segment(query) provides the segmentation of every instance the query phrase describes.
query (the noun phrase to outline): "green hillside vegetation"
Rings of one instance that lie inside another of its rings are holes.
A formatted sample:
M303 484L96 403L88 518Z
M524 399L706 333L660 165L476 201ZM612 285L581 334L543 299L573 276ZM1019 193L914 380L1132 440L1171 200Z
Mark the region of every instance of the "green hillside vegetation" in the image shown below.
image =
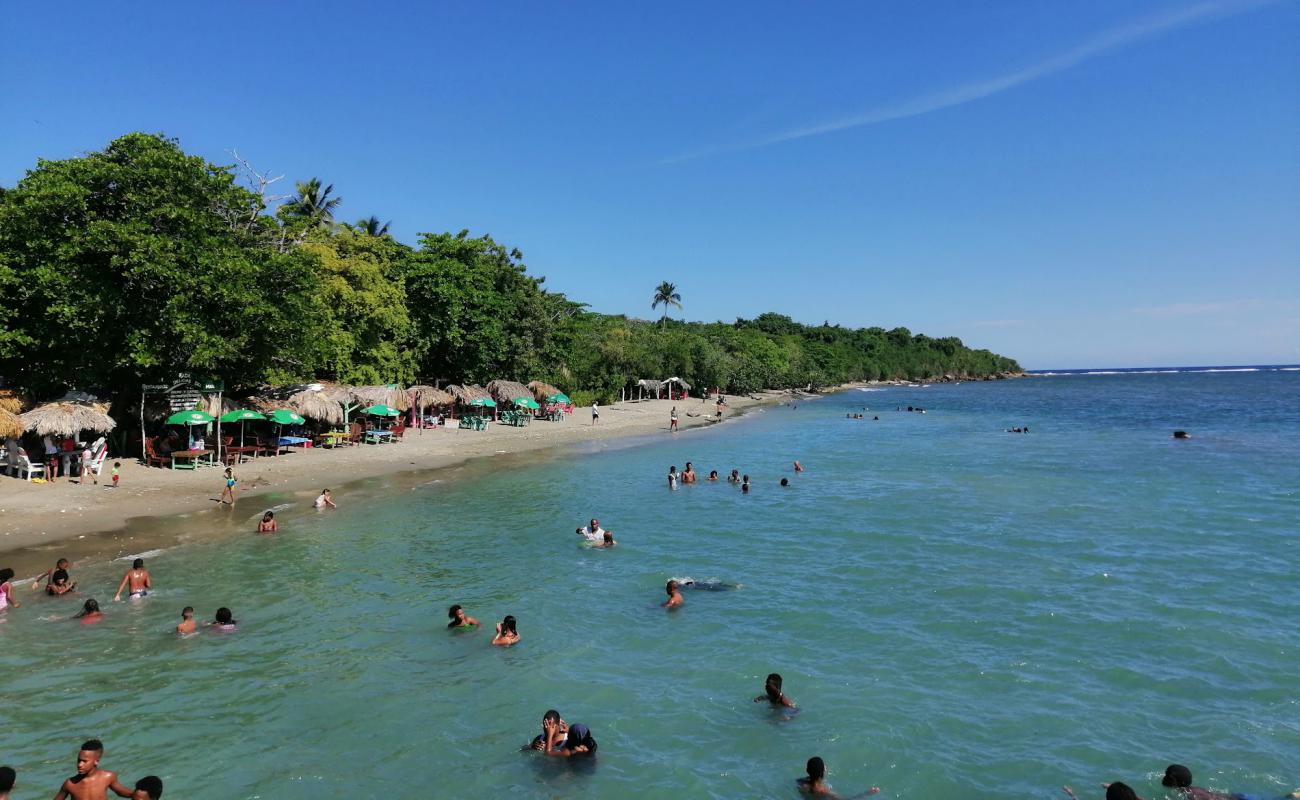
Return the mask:
M730 323L680 322L667 317L668 306L648 275L646 296L664 303L661 320L640 320L601 314L544 287L542 278L528 273L519 250L467 232L421 234L415 248L396 241L376 216L349 225L336 220L343 199L315 179L299 184L295 199L273 208L239 171L184 153L175 140L134 132L85 157L39 162L17 185L0 193L0 376L42 398L71 387L113 393L171 380L181 372L221 378L233 388L317 379L353 384L540 379L608 401L637 379L679 376L698 386L719 386L730 393L871 379L924 378L946 374L973 377L1018 370L1016 362L984 350L970 350L954 337L934 339L905 330L803 325L776 313Z

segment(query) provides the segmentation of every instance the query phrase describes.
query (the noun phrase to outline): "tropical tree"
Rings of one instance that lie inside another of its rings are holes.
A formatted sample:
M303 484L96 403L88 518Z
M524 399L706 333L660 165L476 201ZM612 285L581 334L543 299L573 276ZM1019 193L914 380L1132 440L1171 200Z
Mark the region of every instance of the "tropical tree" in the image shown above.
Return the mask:
M668 281L664 281L656 288L652 303L652 311L662 304L664 307L664 313L661 319L661 324L665 324L669 307L674 306L682 309L681 296L676 290L676 285Z
M321 181L314 177L306 182L296 182L297 196L282 206L280 210L282 215L288 219L304 223L306 229L324 228L332 225L334 212L342 202L342 197L333 196L333 184L322 187Z
M380 219L376 216L372 215L370 217L359 220L350 227L354 230L360 233L376 237L390 237L389 232L391 221L381 223Z

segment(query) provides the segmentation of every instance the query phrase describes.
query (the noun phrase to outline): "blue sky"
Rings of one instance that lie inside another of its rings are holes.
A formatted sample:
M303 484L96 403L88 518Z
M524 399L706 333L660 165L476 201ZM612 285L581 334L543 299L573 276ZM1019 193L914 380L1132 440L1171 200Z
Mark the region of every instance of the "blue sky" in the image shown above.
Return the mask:
M648 316L652 289L661 279L677 282L688 318L729 320L774 309L804 321L908 328L1013 355L1032 368L1300 361L1300 47L1300 2L1092 2L550 3L8 3L0 37L0 182L12 185L40 157L61 158L98 148L128 130L163 131L212 161L231 162L231 149L288 182L319 176L344 196L343 220L378 214L408 243L422 231L472 229L519 247L547 284L603 311Z

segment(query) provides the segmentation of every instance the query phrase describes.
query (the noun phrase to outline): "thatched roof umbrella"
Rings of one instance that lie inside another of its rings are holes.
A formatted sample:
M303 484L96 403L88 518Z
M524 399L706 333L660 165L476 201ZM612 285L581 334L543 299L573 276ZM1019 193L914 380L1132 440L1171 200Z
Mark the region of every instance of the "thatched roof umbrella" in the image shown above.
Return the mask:
M446 387L446 389L455 399L459 403L467 405L477 399L491 399L491 395L481 387L476 385L457 385L453 384Z
M417 412L415 423L418 427L423 428L424 409L432 407L444 407L454 405L455 397L449 392L427 385L413 385L407 389L408 396L411 402L411 409Z
M99 433L104 433L113 429L116 425L115 421L107 415L108 405L83 402L72 402L56 401L42 405L19 416L24 429L34 431L38 436L53 435L74 436L84 430L89 430Z
M343 405L336 399L340 393L309 389L294 393L286 399L284 406L306 417L323 421L330 425L342 425L345 420L345 413ZM350 392L344 395L350 397Z
M8 389L0 389L0 409L14 415L21 413L25 404L23 397L16 390Z
M558 394L564 394L561 390L553 385L540 381L533 381L526 385L531 390L535 399L539 401L544 401L548 398Z
M531 398L532 392L524 385L515 381L495 380L488 384L486 388L498 403L508 403L519 397Z
M406 390L394 385L377 385L373 386L356 387L352 389L353 396L363 405L386 405L405 412L410 406L410 402Z
M19 417L2 407L0 407L0 439L19 438L23 433L25 429Z

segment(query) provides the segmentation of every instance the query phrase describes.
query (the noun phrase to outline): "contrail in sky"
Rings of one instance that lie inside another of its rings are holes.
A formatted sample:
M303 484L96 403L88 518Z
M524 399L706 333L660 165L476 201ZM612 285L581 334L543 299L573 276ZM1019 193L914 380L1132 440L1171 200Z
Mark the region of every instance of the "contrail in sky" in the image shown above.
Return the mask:
M889 105L879 106L844 118L789 130L746 142L717 146L662 159L660 164L673 164L722 153L758 148L789 141L926 114L983 99L1080 64L1109 52L1209 18L1235 15L1270 3L1276 0L1243 0L1216 3L1211 0L1164 13L1134 20L1101 33L1060 54L1020 70L987 80L941 90Z

